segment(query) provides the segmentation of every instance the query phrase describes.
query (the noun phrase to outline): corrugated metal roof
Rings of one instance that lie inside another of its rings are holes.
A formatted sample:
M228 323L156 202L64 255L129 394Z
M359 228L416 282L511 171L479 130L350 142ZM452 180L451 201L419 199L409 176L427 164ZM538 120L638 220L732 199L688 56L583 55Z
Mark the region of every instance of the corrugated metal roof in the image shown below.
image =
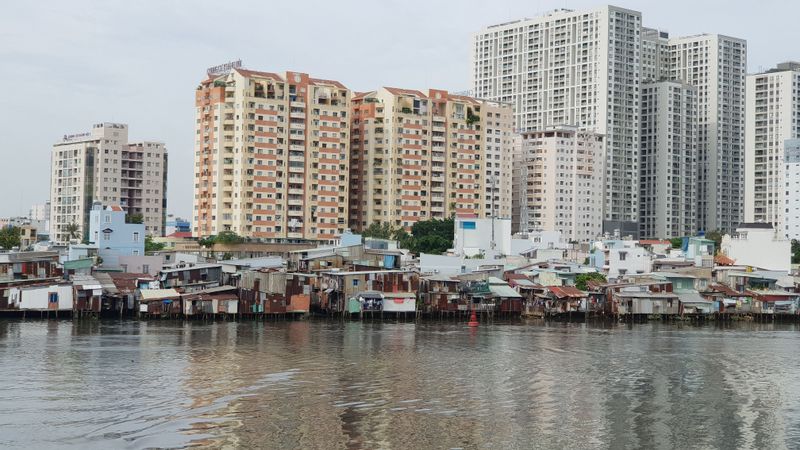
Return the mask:
M515 290L506 284L490 284L489 288L492 294L497 297L508 298L521 298L521 295Z
M177 299L181 296L176 290L171 288L169 289L149 289L141 291L142 301L146 301L166 299Z
M572 286L550 286L546 288L551 291L558 298L582 298L587 296L586 293Z

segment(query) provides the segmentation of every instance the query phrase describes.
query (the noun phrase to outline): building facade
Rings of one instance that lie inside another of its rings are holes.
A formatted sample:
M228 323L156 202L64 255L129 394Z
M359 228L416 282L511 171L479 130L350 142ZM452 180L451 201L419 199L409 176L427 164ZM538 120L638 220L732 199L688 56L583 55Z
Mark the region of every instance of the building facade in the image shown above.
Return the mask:
M51 241L61 243L88 238L90 212L95 201L119 205L127 212L130 201L133 205L133 212L142 213L148 235L162 235L166 195L166 151L161 143L128 144L128 125L116 123L101 123L93 126L89 132L65 136L53 146L51 162L50 227ZM147 160L150 166L138 168L138 163L145 159L132 160L130 146L158 145L160 157L152 157ZM144 198L151 199L152 203L144 203Z
M101 203L95 202L90 212L90 221L88 237L89 244L97 247L97 254L102 260L102 266L106 268L120 268L119 258L126 256L144 256L145 229L146 225L126 222L126 212L121 206L111 205L104 208Z
M776 65L775 69L762 73L748 75L746 83L746 106L747 112L745 138L745 221L750 222L769 222L780 232L789 233L787 216L796 212L796 205L787 201L787 197L793 195L792 176L795 162L785 152L788 140L797 139L800 128L800 100L798 100L798 87L800 83L800 63L789 62Z
M33 221L50 221L50 202L48 201L42 204L35 204L31 206L29 213L29 218Z
M231 230L241 236L269 240L332 240L344 231L348 215L347 191L349 184L350 102L352 92L339 82L314 78L300 72L287 72L283 75L235 68L225 72L211 75L196 88L195 182L192 227L193 236L204 237Z
M518 218L513 221L519 224L519 231L524 232L536 230L559 231L566 241L589 242L603 233L603 194L604 140L601 135L573 127L562 126L546 130L522 133L522 146L514 163L516 180L512 183L520 189L513 194L519 199Z
M511 205L510 184L511 139L513 119L510 105L451 94L441 90L430 90L426 93L416 90L385 87L376 91L357 94L353 99L350 177L350 227L360 231L374 223L386 223L408 229L418 220L443 219L455 214L469 214L490 217L494 206L494 216L510 216Z
M637 228L639 209L639 114L641 13L612 6L605 6L597 9L581 11L559 10L540 17L491 26L474 35L472 84L475 96L510 103L514 106L516 125L520 131L539 130L558 125L576 125L605 136L605 184L603 188L604 218L612 228Z
M786 194L784 197L784 233L787 238L800 240L800 139L790 139L785 141L784 156L784 168L783 178L786 188Z
M744 216L744 181L745 111L745 79L747 64L746 40L715 34L704 34L694 36L670 38L668 44L670 66L668 78L694 86L697 90L698 130L698 183L697 228L709 231L719 230L731 232Z
M641 189L640 238L669 238L693 235L697 228L697 126L698 122L697 101L697 90L693 87L674 80L649 83L643 83L641 93L641 162L640 183Z

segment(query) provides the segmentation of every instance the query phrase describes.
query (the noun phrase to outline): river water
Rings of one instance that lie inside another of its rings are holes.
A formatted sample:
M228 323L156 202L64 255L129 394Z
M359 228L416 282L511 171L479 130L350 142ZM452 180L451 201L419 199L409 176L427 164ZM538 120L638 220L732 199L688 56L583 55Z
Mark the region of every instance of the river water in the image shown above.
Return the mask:
M748 323L727 327L655 324L627 325L544 324L540 323L484 325L475 331L454 323L236 322L218 323L66 321L0 321L0 448L138 448L198 446L240 448L447 449L582 448L800 448L800 328L794 325L763 325Z

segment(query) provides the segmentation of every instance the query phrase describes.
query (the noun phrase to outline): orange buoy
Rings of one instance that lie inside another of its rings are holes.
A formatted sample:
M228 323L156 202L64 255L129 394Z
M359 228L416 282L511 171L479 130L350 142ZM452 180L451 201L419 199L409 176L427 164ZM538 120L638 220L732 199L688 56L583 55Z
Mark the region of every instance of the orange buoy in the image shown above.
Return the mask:
M475 310L473 309L471 313L469 323L468 321L468 326L471 327L477 327L479 326L479 322L478 322Z

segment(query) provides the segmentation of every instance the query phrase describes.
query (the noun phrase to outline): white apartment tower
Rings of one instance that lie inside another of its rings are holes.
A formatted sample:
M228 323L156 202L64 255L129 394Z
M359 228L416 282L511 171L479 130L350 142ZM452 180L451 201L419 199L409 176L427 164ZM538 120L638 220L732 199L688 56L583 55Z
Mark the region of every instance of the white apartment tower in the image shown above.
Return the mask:
M597 9L581 11L559 10L540 17L491 26L475 34L473 50L473 88L475 97L513 103L518 130L541 130L558 125L575 125L605 136L605 180L603 194L603 214L609 228L636 226L639 210L639 125L641 12L611 6L605 6Z
M520 150L515 154L514 185L518 190L514 196L520 204L514 211L520 216L512 219L512 224L517 224L517 231L525 232L537 230L560 231L566 240L588 242L602 234L603 219L602 214L603 155L604 151L603 137L596 133L579 130L575 127L560 126L540 131L522 132Z
M697 91L694 87L675 81L663 81L642 84L641 115L641 166L640 181L641 187L640 238L668 238L692 235L696 232L697 178Z
M784 175L786 194L784 200L784 228L786 237L790 239L800 239L800 139L790 139L785 141L784 156Z
M748 75L746 85L746 108L747 112L745 138L745 222L770 222L777 231L784 233L795 232L789 228L787 216L794 213L796 203L787 203L787 194L791 196L795 187L789 177L793 176L796 165L795 156L785 155L785 150L794 150L793 144L787 145L787 140L798 138L800 115L800 101L798 97L800 82L800 63L789 62L778 64L776 68L763 73Z
M745 108L746 40L715 34L703 34L693 36L674 38L668 40L669 62L669 78L694 86L697 90L698 130L698 228L706 231L721 230L731 233L744 217L744 171Z
M93 126L89 132L64 136L58 143L54 144L51 157L50 230L53 242L65 243L73 239L82 240L88 231L89 216L93 202L120 206L131 214L142 214L147 234L162 235L166 201L166 151L162 143L147 142L128 144L128 125L116 123L101 123Z

